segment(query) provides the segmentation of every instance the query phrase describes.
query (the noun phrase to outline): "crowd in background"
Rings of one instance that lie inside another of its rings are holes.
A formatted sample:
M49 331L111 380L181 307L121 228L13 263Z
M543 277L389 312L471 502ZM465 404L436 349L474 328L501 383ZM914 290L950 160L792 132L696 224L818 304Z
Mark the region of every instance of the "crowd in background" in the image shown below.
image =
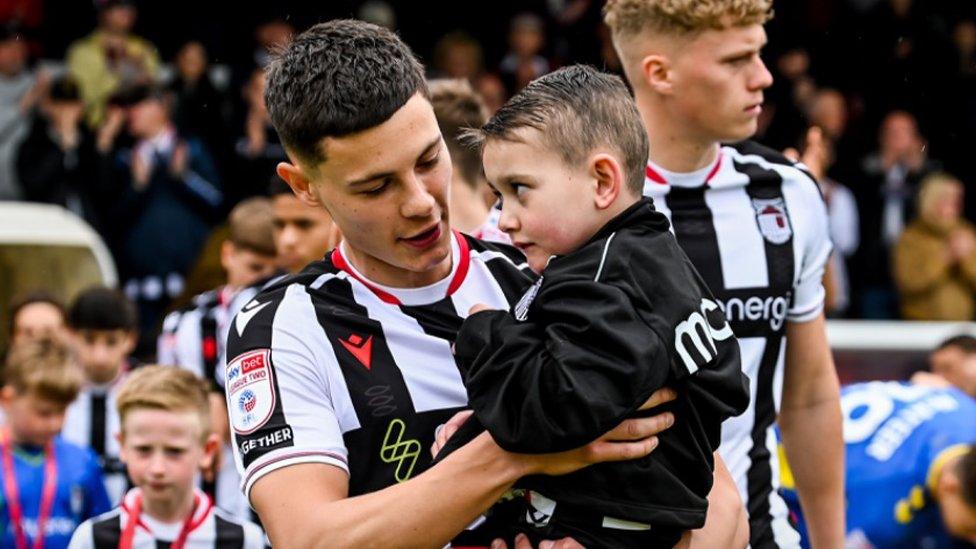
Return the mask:
M601 1L495 2L490 10L457 10L445 2L338 2L319 9L288 1L228 17L217 6L179 1L162 6L128 1L67 2L52 0L12 0L0 8L0 199L55 203L72 210L99 231L114 256L125 293L139 305L140 331L153 335L172 301L189 292L187 278L212 232L240 200L266 194L276 163L286 158L264 105L264 68L276 47L310 24L333 16L357 16L395 29L421 54L431 76L467 79L492 110L534 78L569 62L586 62L616 73L621 68L600 15ZM963 191L976 172L966 150L976 134L976 9L948 1L879 0L777 1L765 58L776 79L768 93L757 140L778 150L796 148L805 155L809 126L820 128L814 168L829 207L835 252L830 271L830 314L835 317L971 320L976 316L976 232L968 221L976 212L976 200Z

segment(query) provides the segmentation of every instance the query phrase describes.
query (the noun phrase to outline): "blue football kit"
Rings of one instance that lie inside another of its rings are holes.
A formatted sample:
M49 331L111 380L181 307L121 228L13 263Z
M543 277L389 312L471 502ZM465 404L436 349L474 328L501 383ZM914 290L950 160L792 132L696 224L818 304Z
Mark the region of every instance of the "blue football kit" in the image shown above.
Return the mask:
M21 546L38 547L39 523L43 523L44 549L66 548L76 527L87 519L110 510L111 506L95 454L90 450L74 445L56 437L48 448L22 445L8 445L4 436L2 468L3 488L0 515L0 547L5 549ZM10 476L11 465L15 475ZM16 501L12 501L11 495L16 495ZM11 519L20 516L19 522Z
M847 547L908 548L926 547L934 548L959 546L944 529L937 504L932 497L932 490L945 461L966 452L971 444L976 443L976 401L956 388L934 388L899 382L876 382L848 385L841 392L846 460L845 490L846 500ZM797 520L804 547L809 547L809 541L797 498L788 469L784 467L784 497Z

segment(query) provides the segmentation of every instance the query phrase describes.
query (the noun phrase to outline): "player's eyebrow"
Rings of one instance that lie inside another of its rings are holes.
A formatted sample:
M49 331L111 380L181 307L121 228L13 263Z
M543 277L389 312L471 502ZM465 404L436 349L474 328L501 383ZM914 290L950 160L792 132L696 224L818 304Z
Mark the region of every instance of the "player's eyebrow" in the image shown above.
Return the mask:
M350 187L393 176L395 172L378 172L351 181L346 184ZM435 148L439 146L442 137L438 134L424 149L418 157L421 158L427 155Z

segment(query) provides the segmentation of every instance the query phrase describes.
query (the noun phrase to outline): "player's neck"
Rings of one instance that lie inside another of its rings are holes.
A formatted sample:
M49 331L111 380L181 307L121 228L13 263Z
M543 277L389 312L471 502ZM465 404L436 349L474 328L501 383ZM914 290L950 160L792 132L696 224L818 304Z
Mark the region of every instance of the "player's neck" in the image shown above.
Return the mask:
M943 493L947 490L950 483L948 477L953 475L956 468L963 455L954 455L954 456L944 460L939 461L934 465L930 474L931 478L930 485L931 489L930 491L933 497L936 501L940 500Z
M194 505L196 496L192 487L187 487L186 489L170 498L151 498L146 496L146 492L143 491L142 513L158 521L166 523L173 523L185 521L194 510Z
M661 104L653 104L649 101L639 101L640 113L649 138L649 158L651 162L671 172L688 173L696 171L714 163L717 157L720 146L719 141L696 132L681 120L676 120Z
M88 375L89 381L93 384L102 386L110 384L117 380L125 368L125 362L121 363L113 370L101 372L90 370Z

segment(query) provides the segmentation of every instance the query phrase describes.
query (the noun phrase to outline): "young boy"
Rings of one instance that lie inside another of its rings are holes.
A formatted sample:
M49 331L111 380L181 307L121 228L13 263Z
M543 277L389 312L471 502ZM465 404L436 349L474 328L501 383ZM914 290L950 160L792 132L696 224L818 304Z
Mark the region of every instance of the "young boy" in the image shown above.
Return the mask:
M69 443L56 436L64 421L65 409L76 396L84 381L81 371L74 363L66 346L54 340L20 342L6 360L5 383L0 393L0 401L7 418L6 426L0 433L0 448L3 488L2 511L0 515L0 546L22 548L31 547L66 548L72 532L81 522L111 508L96 457L90 450Z
M502 107L481 129L468 132L471 142L482 149L487 178L502 200L501 226L541 276L511 311L485 311L477 304L457 335L456 352L475 415L504 449L525 454L573 449L634 413L650 393L666 385L676 390L675 425L660 436L660 448L638 461L597 465L563 477L525 477L517 486L526 489L530 508L525 521L531 538L552 539L570 536L587 547L672 547L685 531L704 525L713 466L713 451L718 447L722 420L746 410L749 382L740 369L738 347L721 309L670 233L668 221L641 195L648 141L631 96L620 79L583 66L571 66L537 79ZM474 427L462 429L469 436Z
M119 390L116 400L122 430L117 436L121 451L121 457L136 488L127 492L119 508L81 524L71 539L70 549L97 548L144 548L171 547L257 548L265 546L260 528L250 522L239 522L215 508L209 497L195 487L195 477L200 470L209 467L219 445L219 438L211 433L207 383L187 371L164 366L147 366L129 376Z
M120 291L102 287L94 287L80 293L70 307L68 313L68 324L71 341L87 379L78 399L68 408L63 434L66 440L94 450L104 470L106 487L113 505L118 505L127 484L124 468L118 458L118 445L113 435L120 429L114 403L119 384L134 365L129 356L136 344L137 315L134 304Z

